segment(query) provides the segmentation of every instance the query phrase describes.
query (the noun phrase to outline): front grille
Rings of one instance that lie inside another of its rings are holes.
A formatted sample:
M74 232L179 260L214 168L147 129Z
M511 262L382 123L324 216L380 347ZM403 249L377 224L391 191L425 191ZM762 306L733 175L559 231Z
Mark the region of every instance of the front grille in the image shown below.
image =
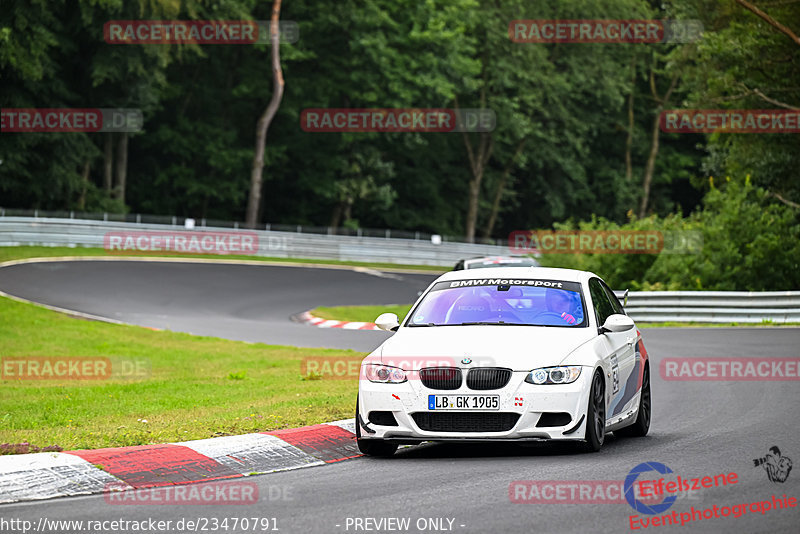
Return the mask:
M422 383L426 388L442 390L455 390L460 388L462 383L462 374L460 369L451 367L440 367L438 368L427 368L420 370L419 375Z
M420 429L426 431L449 432L503 432L511 430L521 415L514 413L479 413L465 412L439 413L419 412L411 415Z
M468 388L475 390L490 390L503 388L509 381L512 375L512 370L505 368L473 368L468 372L466 381Z

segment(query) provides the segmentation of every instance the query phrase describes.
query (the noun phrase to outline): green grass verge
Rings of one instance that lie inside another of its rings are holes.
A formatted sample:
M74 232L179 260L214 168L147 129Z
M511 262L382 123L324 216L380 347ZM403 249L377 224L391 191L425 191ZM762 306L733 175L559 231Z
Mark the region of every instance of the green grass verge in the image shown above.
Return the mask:
M271 262L359 267L390 270L402 269L429 271L433 273L442 273L449 270L445 267L422 265L358 262L350 261L270 257L239 255L174 254L160 252L112 253L101 248L77 247L14 246L16 247L0 247L0 262L18 259L23 259L43 257L84 256L137 257L195 258L221 260L241 260Z
M311 349L248 343L76 319L32 305L0 297L0 358L31 356L62 357L120 357L148 361L150 369L149 376L141 380L0 380L0 443L30 443L33 447L57 446L68 449L109 447L180 441L293 427L352 417L357 389L357 379L338 380L328 379L303 380L302 363L304 358L355 358L365 354L347 350Z
M373 322L379 314L389 312L396 313L401 320L406 316L412 305L357 306L319 307L311 311L312 315L326 319L343 321L362 322ZM796 326L800 323L773 323L769 322L755 323L713 323L691 322L686 323L680 322L636 322L643 328L674 327L763 327Z

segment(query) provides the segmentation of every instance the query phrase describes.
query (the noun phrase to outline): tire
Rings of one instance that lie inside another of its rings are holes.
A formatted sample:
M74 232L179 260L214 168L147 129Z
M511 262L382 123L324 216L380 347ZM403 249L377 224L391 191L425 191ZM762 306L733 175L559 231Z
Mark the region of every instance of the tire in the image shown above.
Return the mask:
M606 414L605 397L605 384L602 373L598 370L593 377L589 396L587 414L585 440L583 447L584 452L597 452L602 448L605 437L605 418Z
M358 447L361 453L367 456L381 457L385 458L392 457L399 446L379 439L357 439Z
M361 453L367 456L382 457L386 458L393 456L399 445L380 439L361 439L361 421L358 406L358 396L357 398L355 417L356 439L358 448Z
M614 431L615 435L621 437L642 437L648 434L651 419L652 401L650 387L650 377L649 364L647 364L644 369L642 381L642 387L640 400L637 417L635 421L632 425Z

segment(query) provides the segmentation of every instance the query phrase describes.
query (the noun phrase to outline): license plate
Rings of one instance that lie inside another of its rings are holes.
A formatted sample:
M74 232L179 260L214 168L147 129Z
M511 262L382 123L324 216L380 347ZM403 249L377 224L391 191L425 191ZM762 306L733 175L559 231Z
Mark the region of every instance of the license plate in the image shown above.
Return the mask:
M428 410L499 410L499 395L428 395Z

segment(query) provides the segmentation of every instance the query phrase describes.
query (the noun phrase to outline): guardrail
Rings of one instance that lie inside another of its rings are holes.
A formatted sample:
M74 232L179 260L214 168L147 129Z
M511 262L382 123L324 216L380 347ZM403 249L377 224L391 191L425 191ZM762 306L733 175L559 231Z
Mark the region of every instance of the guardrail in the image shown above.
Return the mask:
M386 237L349 236L258 230L258 248L254 255L281 258L301 258L398 264L431 265L449 267L459 259L472 256L509 254L507 247L453 242L433 243L429 240ZM636 321L664 322L759 323L770 322L775 323L800 322L800 291L760 292L655 291L651 292L630 292L625 310ZM103 248L106 232L157 231L185 232L184 226L145 223L49 218L11 217L0 217L0 246L30 245ZM196 227L193 232L246 232L242 230L221 227Z
M484 255L500 255L509 253L508 248L503 246L445 241L436 244L430 239L423 239L392 237L387 233L382 237L338 235L266 230L252 230L224 227L198 226L190 230L194 232L254 232L258 237L257 250L251 255L281 258L301 258L398 264L410 264L449 267L461 258ZM0 246L27 245L51 246L88 247L104 248L104 235L109 232L134 232L138 231L179 232L188 231L183 224L161 224L53 218L40 218L4 216L0 218Z
M94 222L98 221L122 223L155 224L184 228L187 221L200 228L219 229L246 229L246 224L235 221L221 220L203 218L195 219L179 216L164 215L107 213L94 212L11 209L0 206L0 221L4 218L33 219L64 219ZM439 239L443 242L467 242L462 236L438 235L424 232L387 229L338 227L289 224L258 223L254 230L325 235L336 235L358 237L398 238L430 241L432 239ZM488 245L506 246L506 239L476 237L472 243Z
M634 320L652 322L770 323L800 322L800 291L758 292L679 291L655 291L651 292L630 292L625 310ZM615 291L618 297L622 299L623 292Z

